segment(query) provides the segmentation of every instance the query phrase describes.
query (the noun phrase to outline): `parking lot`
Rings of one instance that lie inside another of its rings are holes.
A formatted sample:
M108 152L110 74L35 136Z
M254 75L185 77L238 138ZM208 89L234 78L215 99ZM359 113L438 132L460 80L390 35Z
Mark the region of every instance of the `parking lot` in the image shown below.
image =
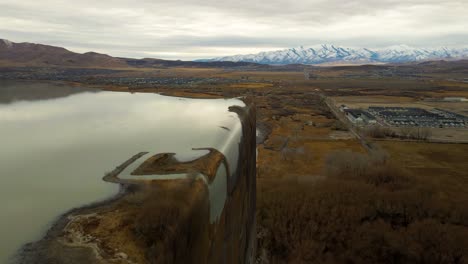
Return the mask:
M429 110L413 107L391 107L373 106L369 106L368 112L377 117L381 118L387 125L399 127L402 126L429 127L435 128L454 127L459 128L466 127L468 122L468 118L464 116L445 110L436 108L436 109Z

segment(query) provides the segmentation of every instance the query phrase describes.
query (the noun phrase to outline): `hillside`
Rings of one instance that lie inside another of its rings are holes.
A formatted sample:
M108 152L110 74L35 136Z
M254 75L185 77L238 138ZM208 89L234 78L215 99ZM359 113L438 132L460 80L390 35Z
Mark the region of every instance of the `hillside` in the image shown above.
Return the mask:
M142 59L120 58L94 52L89 52L82 54L73 52L61 47L30 43L15 43L4 39L0 39L0 66L6 67L19 66L42 67L78 67L116 68L139 67L157 68L164 67L206 67L210 68L225 67L266 67L263 65L247 62L210 62L176 61L148 58Z
M57 66L80 67L105 67L109 68L114 67L125 67L127 66L124 60L116 58L103 54L92 52L81 54L70 51L64 48L32 43L15 43L1 39L0 42L0 65L7 66Z

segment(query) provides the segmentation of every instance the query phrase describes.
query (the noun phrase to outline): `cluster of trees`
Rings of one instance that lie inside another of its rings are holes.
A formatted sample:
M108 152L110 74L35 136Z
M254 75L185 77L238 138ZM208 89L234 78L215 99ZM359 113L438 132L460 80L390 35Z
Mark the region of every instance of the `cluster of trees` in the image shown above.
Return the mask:
M325 179L319 182L297 185L287 184L267 190L260 190L258 194L258 224L261 234L258 238L258 252L272 263L468 263L468 204L455 202L443 198L436 186L421 180L389 162L384 156L374 159L359 153L341 152L332 154L328 159ZM459 194L465 198L467 194Z
M427 140L432 134L432 132L430 128L424 127L404 127L400 128L400 136L404 138L420 140Z
M368 136L374 138L375 138L396 137L396 133L389 128L390 127L384 127L379 125L375 125L367 128L366 127L365 134Z
M424 140L428 140L432 136L432 132L430 128L424 127L401 127L398 132L391 129L392 128L376 125L366 128L365 133L368 136L375 138L382 138L389 137L405 139Z

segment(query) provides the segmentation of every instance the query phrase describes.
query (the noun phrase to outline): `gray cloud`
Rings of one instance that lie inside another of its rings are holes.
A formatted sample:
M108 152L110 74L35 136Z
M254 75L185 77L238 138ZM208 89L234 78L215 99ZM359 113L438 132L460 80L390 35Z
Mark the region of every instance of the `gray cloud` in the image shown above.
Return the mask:
M465 46L468 41L468 24L465 17L468 12L466 1L412 0L403 1L389 0L369 0L353 1L331 0L242 0L238 1L216 0L199 1L189 0L156 1L152 0L103 0L99 1L83 0L79 1L63 0L18 0L14 1L0 0L0 37L19 42L25 41L42 43L66 47L74 51L83 52L91 50L110 54L115 56L138 57L155 57L173 59L190 59L255 52L303 45L308 46L324 43L333 43L345 46L363 46L371 48L399 44L406 44L416 46Z

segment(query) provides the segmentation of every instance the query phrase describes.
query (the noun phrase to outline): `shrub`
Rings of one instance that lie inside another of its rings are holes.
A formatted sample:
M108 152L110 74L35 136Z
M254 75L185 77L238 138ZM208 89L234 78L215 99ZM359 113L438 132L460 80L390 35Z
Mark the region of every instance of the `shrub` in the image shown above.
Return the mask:
M440 197L436 185L421 180L384 159L371 158L363 154L348 152L338 152L328 156L325 180L309 184L300 184L286 183L270 189L260 189L258 195L258 225L263 234L258 239L258 252L268 252L270 263L466 263L468 259L468 205L464 203L453 203Z
M379 125L376 125L368 127L365 130L365 134L370 137L377 138L394 137L395 135L395 134L390 128L381 126Z

